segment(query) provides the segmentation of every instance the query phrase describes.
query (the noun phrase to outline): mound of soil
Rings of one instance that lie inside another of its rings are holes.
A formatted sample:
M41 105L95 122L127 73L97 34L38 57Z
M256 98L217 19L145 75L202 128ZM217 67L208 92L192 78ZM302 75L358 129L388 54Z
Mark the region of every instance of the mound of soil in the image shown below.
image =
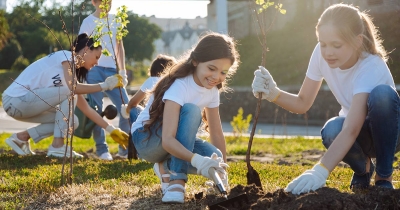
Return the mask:
M239 185L231 189L228 199L232 200L231 204L223 206L218 206L217 203L226 200L220 196L212 195L207 195L205 201L210 208L211 209L248 210L247 209L255 210L276 209L297 209L318 210L327 209L325 210L352 209L374 210L383 209L400 209L400 190L391 190L374 187L364 191L355 193L343 193L335 189L325 187L313 192L299 195L295 195L283 191L283 189L280 189L272 193L265 193L254 185L245 186ZM240 201L235 202L235 199L231 199L244 193L247 193L248 202Z

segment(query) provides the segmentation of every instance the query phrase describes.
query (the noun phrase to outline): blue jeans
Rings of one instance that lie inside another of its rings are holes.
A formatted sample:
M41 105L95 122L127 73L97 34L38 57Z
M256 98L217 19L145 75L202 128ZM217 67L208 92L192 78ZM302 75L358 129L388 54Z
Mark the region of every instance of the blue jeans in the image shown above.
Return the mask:
M400 101L399 96L394 89L387 85L379 85L372 90L367 101L368 113L365 121L355 143L350 149L343 159L343 162L347 163L356 175L364 175L366 172L366 164L367 158L376 158L376 173L382 178L387 178L391 176L393 171L393 162L395 153L400 150L399 138L400 120ZM328 148L332 143L341 131L345 117L335 117L326 122L321 131L322 140L325 147Z
M95 103L98 107L99 114L103 109L103 101L104 93L109 97L112 102L116 107L119 114L121 110L121 106L122 102L120 93L119 88L113 88L115 89L103 92L98 92L90 94ZM99 66L95 66L90 70L88 71L87 82L90 84L97 84L101 82L104 82L107 77L117 74L117 70L114 68L108 68ZM100 156L102 153L109 152L108 147L105 138L105 131L100 126L96 125L93 130L93 137L96 143L96 154ZM119 128L128 134L130 131L129 119L126 119L120 116L119 119ZM121 88L122 95L123 99L126 104L128 103L128 95L125 88ZM119 147L118 154L123 155L127 155L127 151L120 146Z
M162 137L162 126L157 130L159 124L157 123L150 127L150 131L144 131L142 127L133 132L132 136L132 140L137 150L139 157L153 163L161 162L164 161L163 166L166 171L170 171L171 175L170 180L182 180L187 181L187 174L196 174L197 169L192 166L191 163L180 159L173 156L163 149L161 135ZM187 149L192 152L200 155L209 157L215 152L219 157L223 157L220 150L210 143L204 140L197 138L196 135L201 122L201 113L199 108L193 104L185 104L181 107L177 131L176 134L176 139Z

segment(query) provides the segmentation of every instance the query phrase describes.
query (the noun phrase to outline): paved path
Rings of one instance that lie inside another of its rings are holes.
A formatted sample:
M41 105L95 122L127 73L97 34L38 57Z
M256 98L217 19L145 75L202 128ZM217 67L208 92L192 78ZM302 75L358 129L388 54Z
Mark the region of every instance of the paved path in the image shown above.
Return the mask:
M306 138L320 138L320 126L309 126L287 125L281 125L265 124L259 123L256 128L255 137L267 137L286 138L290 138L298 136L303 136ZM5 132L12 133L17 132L24 130L29 127L36 125L35 123L28 123L15 120L7 115L2 107L0 107L0 133ZM225 135L232 135L232 127L229 122L223 122L222 124ZM118 126L118 116L112 120L108 120L112 125ZM112 103L108 98L104 98L104 107ZM250 125L249 132L250 132L252 124ZM248 132L245 136L249 136Z

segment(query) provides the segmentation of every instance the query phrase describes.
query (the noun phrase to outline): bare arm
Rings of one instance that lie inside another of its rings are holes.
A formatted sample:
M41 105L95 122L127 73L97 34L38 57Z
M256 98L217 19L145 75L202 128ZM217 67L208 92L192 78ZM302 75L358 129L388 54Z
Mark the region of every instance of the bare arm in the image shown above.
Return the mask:
M223 133L220 117L219 112L219 107L215 107L217 108L205 108L207 120L209 126L210 138L211 143L219 149L222 153L224 160L224 162L227 162L226 151L226 144L225 139Z
M309 110L313 103L317 95L322 83L322 81L316 81L312 80L307 77L306 77L298 94L296 95L283 91L282 90L280 95L274 103L291 112L299 114L303 114Z
M348 114L345 119L342 129L323 157L322 156L321 162L327 167L329 171L332 171L348 152L355 141L365 121L367 113L367 101L369 94L367 93L360 93L353 96L353 100Z
M117 59L119 69L117 70L126 70L125 63L125 52L122 38L121 40L117 40L116 51L116 61Z
M172 155L180 159L190 162L193 155L193 153L185 148L176 138L176 134L178 127L179 118L181 106L177 103L170 100L166 100L164 110L163 116L162 135L162 145L165 150Z
M130 100L128 103L127 109L128 111L132 108L135 107L145 98L146 94L146 93L139 89Z
M66 82L69 89L72 90L72 81L74 75L74 80L76 82L76 86L75 93L78 94L85 94L97 92L102 91L102 89L100 85L98 84L82 84L78 82L74 74L73 76L72 74L72 70L68 70L70 69L70 65L68 61L63 61L62 64L63 69Z
M85 99L82 95L78 95L77 106L85 115L86 116L94 122L101 127L105 129L109 124L92 108L90 107Z

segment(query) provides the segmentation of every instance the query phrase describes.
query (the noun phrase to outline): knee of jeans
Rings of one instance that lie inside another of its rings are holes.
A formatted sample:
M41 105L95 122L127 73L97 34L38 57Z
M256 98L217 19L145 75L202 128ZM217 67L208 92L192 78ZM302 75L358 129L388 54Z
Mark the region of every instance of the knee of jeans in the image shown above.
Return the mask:
M328 122L321 131L322 142L325 147L326 148L328 149L329 147L333 142L338 134L339 134L340 130L334 129L334 126L330 126Z
M372 90L369 96L368 101L369 104L374 102L378 102L377 105L384 106L391 104L389 103L392 98L391 97L387 97L389 96L396 93L394 89L391 86L387 85L378 85ZM386 107L381 107L384 108Z
M188 104L184 104L181 109L181 113L184 114L188 115L193 121L200 120L201 120L202 116L201 117L201 112L198 106L195 105L190 103L186 103Z
M75 114L74 117L74 130L78 128L79 124L79 120L77 116Z

